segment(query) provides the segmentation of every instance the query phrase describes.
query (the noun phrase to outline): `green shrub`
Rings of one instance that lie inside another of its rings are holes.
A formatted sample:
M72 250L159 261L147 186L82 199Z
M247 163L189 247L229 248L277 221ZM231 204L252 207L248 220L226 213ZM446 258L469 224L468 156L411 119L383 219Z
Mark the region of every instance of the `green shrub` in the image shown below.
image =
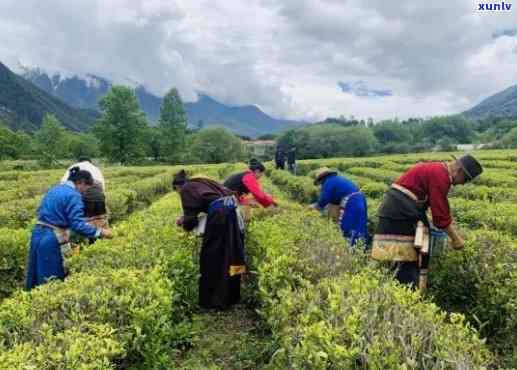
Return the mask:
M276 170L270 170L269 176L274 184L280 186L287 194L292 199L304 203L308 203L315 202L319 196L319 189L314 185L312 180L307 177L303 177L295 176L284 171Z
M42 334L43 338L41 344L24 343L17 345L11 350L4 352L0 352L0 361L2 368L16 370L36 369L41 370L68 369L76 369L80 370L99 369L106 370L115 368L116 360L124 357L125 352L122 344L114 338L115 329L107 325L87 324L77 328L71 328L53 335L48 332Z
M24 274L28 252L30 235L28 231L23 229L15 230L0 227L0 300L8 296L17 289L21 288L24 278Z
M479 328L482 335L487 337L490 345L498 352L504 365L511 367L517 367L517 297L515 293L517 289L517 242L506 235L499 232L481 230L468 233L464 251L448 251L432 261L430 280L431 293L438 304L450 311L458 311L464 313L472 324Z
M423 300L418 293L400 287L390 279L386 279L372 270L368 269L359 274L345 274L341 277L326 279L317 284L308 284L296 291L283 290L281 303L270 308L268 320L274 327L274 335L280 346L273 358L272 367L286 369L475 369L487 368L491 364L492 356L473 330L466 326L462 315L453 315L449 318L438 307Z
M87 247L77 256L72 257L69 261L70 270L73 274L81 272L87 273L99 269L120 269L127 268L150 269L160 266L161 270L172 281L176 282L176 291L186 312L190 312L197 303L197 277L199 272L198 261L192 257L199 248L200 239L191 234L187 234L175 225L175 218L181 214L181 207L178 195L172 193L162 198L147 209L132 215L127 220L120 223L115 227L116 237L112 240L101 240L92 245Z
M304 212L298 207L290 206L288 211L270 218L253 221L249 228L247 248L253 270L257 277L258 300L261 305L259 312L272 331L277 348L270 367L300 369L353 368L478 368L492 364L492 356L472 329L463 322L462 316L455 315L450 319L433 304L422 299L419 294L400 287L389 278L383 277L382 273L366 267L368 263L364 254L350 250L334 224L323 219L316 213Z
M75 329L82 332L82 328L90 324L108 325L113 329L110 338L122 345L126 353L125 361L140 361L152 367L161 362L172 344L185 340L188 333L184 324L185 315L178 307L175 283L165 278L159 269L146 271L125 269L73 274L64 282L55 281L44 285L28 293L20 292L5 300L0 307L0 349L11 350L25 343L37 346L58 341L55 337L68 330Z

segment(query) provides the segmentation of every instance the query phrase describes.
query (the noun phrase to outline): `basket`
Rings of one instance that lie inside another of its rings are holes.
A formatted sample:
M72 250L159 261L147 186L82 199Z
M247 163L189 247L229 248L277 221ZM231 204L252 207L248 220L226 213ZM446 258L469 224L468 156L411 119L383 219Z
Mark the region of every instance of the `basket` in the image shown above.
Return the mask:
M448 246L448 235L447 233L431 227L430 234L431 238L430 239L430 243L429 254L432 256L438 256L442 254L447 250Z

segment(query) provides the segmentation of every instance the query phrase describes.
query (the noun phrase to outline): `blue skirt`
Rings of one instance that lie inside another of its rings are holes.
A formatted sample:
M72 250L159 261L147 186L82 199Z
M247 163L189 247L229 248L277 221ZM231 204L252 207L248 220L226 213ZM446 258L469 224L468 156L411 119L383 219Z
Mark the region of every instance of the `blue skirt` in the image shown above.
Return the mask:
M358 192L351 195L342 202L340 213L340 226L344 236L346 238L350 241L351 246L355 246L359 240L363 240L365 244L368 240L368 229L367 225L368 221L367 212L367 203L365 195L362 192Z
M61 249L53 230L47 227L36 225L32 232L28 262L26 282L26 289L29 290L37 286L45 283L51 278L56 278L64 280L65 274Z

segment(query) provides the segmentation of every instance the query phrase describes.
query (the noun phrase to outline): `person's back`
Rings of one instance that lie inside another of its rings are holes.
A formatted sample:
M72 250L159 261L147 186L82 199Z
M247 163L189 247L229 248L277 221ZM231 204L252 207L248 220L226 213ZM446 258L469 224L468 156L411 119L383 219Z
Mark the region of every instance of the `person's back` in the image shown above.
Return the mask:
M359 188L350 180L342 176L336 175L332 175L327 178L323 183L323 187L322 191L329 194L331 198L330 199L330 204L339 204L343 198L351 194L358 192Z
M249 192L249 191L245 185L243 183L243 178L246 174L250 172L251 171L243 171L245 172L240 172L232 175L224 181L224 186L240 196L241 195L250 193Z
M60 227L68 227L68 220L65 213L65 208L69 205L71 201L79 202L81 201L81 197L80 193L70 186L66 184L59 184L50 188L48 192L44 195L37 212L38 220Z
M450 179L446 164L442 162L423 162L415 165L409 169L394 182L397 184L403 186L413 192L419 199L423 199L430 193L432 185L444 184L445 187L450 188Z
M202 212L204 213L208 213L211 203L216 200L226 196L232 195L232 192L217 182L213 180L205 178L192 178L183 186L179 192L181 199L185 217L183 227L187 230L192 230L197 224L197 215Z
M275 158L276 168L279 169L284 169L285 167L285 154L282 148L278 147L276 152L275 154Z
M328 215L339 224L345 238L349 240L351 246L355 246L360 239L364 241L366 247L369 238L367 226L368 222L367 213L367 204L366 197L352 181L342 176L338 176L336 172L324 167L316 171L314 185L321 185L321 193L318 202L311 205L311 208L317 209L321 211L328 207Z
M101 189L100 185L94 185L87 190L83 195L83 201L85 204L85 216L88 218L93 218L101 216L105 216L107 214L106 201L105 195Z
M399 185L413 193L419 200L430 206L434 224L440 228L446 228L452 221L447 195L452 184L446 164L442 162L424 162L417 164L404 173L400 178L395 181L395 185Z

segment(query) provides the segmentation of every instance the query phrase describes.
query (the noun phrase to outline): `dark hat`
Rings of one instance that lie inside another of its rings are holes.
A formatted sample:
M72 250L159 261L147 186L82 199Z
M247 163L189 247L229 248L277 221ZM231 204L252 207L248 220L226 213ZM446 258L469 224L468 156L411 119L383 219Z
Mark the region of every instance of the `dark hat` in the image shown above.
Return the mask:
M464 172L468 181L471 181L482 173L483 169L480 163L470 154L466 154L459 158L457 161Z
M252 171L259 170L260 172L264 172L265 170L265 166L258 160L254 158L251 158L249 162L249 169Z
M337 171L334 171L330 169L327 167L322 167L316 171L315 176L314 185L318 185L328 176L337 174Z
M178 173L177 172L174 176L172 184L174 186L183 186L188 180L187 174L185 170L181 169Z

